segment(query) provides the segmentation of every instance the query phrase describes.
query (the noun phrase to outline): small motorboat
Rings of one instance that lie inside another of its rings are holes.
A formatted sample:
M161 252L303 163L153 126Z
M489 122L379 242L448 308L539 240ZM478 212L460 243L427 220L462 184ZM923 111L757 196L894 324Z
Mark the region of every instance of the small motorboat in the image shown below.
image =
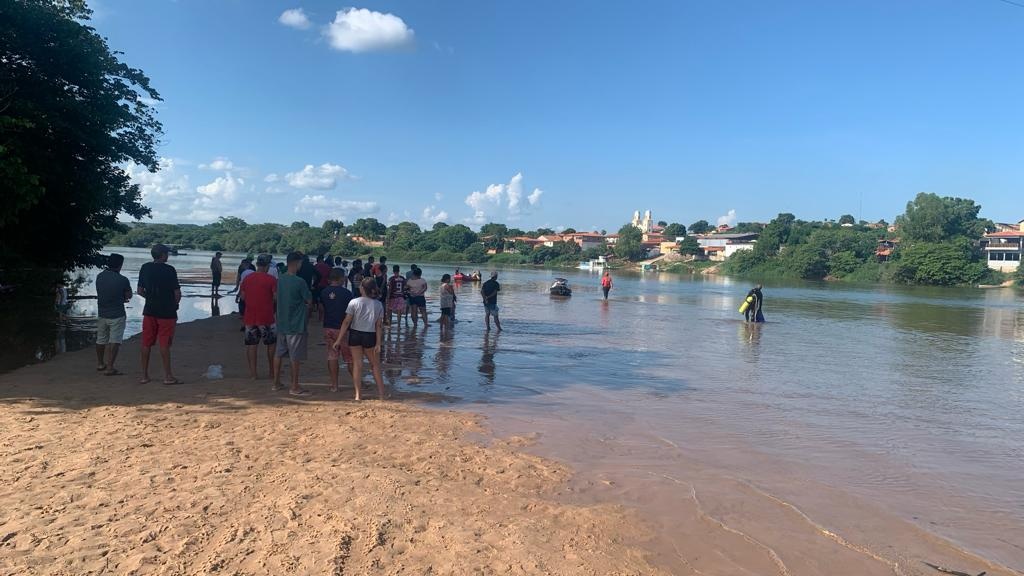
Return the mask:
M562 297L568 297L572 295L572 291L568 284L567 280L563 278L556 278L552 284L549 290L551 296Z

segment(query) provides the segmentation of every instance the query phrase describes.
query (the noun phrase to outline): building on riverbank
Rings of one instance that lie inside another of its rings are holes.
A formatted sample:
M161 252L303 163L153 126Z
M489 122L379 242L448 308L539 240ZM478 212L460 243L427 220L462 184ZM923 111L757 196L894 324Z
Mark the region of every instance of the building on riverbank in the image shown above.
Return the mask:
M694 236L710 261L723 261L739 250L753 250L759 236L759 233L736 233L732 234L717 233L713 234L699 235Z
M1015 271L1019 268L1022 256L1022 246L1024 246L1024 219L1017 223L1017 230L1006 230L1004 226L1000 231L985 234L981 241L982 247L986 255L987 264L989 268L1005 272Z

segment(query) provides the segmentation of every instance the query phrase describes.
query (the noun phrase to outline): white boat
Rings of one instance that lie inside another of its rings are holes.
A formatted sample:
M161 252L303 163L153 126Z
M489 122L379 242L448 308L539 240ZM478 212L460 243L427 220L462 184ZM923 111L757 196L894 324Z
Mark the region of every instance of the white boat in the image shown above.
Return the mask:
M602 269L608 264L604 256L601 256L596 259L588 260L590 261L581 262L578 268L582 270L597 270Z

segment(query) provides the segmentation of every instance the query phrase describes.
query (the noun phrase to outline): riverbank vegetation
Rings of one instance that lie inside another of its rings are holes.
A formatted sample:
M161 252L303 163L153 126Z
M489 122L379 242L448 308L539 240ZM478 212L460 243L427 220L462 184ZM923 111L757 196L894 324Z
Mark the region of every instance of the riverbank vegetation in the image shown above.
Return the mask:
M736 252L720 267L723 274L763 278L828 279L868 282L891 282L928 285L966 285L982 283L1000 283L1006 276L987 267L978 241L986 231L993 228L993 222L977 217L981 207L972 200L921 193L907 205L906 212L897 218L895 232L890 232L884 227L799 221L793 214L780 214L765 226L753 250ZM879 254L878 250L881 240L888 240L895 248L889 253Z
M109 245L145 248L159 241L181 249L218 250L253 254L263 252L280 254L292 250L299 250L311 254L329 254L352 258L384 253L394 261L419 262L441 262L479 264L487 262L508 265L576 266L580 261L604 255L604 249L583 250L573 242L553 242L551 246L541 245L535 247L514 239L554 233L548 229L525 231L494 223L484 225L478 233L463 224L437 223L427 230L412 222L402 222L388 227L373 218L362 218L349 225L337 220L327 220L319 228L302 221L286 225L268 223L250 224L237 217L224 217L208 225L135 223L122 232L112 231L106 240Z

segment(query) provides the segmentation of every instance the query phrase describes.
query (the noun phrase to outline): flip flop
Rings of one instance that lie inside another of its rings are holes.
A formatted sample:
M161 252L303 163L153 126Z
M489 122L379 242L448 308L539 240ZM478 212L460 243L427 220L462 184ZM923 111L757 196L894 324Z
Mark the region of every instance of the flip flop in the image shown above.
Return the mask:
M151 379L147 378L143 378L139 380L139 384L147 384L151 382Z
M280 391L285 389L285 385L272 385L271 390L272 391Z
M123 373L116 369L112 369L105 372L104 373L105 376L119 376L124 375Z
M97 366L96 370L99 372L101 372L107 370L107 368L104 364L103 366Z
M184 384L184 382L176 378L172 379L174 380L165 380L163 381L163 385L169 386L178 385Z
M290 390L288 395L300 397L310 396L311 392L309 390L302 389L298 390Z

